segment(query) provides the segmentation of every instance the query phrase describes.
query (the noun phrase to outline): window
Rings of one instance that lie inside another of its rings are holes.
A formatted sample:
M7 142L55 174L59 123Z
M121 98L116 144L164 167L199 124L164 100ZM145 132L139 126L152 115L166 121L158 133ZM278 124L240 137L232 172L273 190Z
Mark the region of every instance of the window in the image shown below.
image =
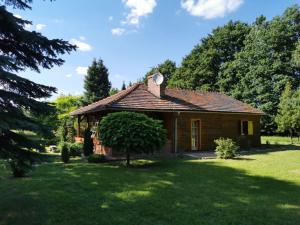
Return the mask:
M242 120L240 125L241 127L241 135L253 135L253 121L250 121Z

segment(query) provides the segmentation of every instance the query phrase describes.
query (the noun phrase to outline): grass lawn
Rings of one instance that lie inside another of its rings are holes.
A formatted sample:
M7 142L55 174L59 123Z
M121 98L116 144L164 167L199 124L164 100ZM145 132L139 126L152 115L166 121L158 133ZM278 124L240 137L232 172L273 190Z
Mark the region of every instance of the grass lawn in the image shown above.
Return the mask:
M289 144L291 143L291 139L290 137L276 136L262 136L261 139L262 144L265 144L267 140L268 141L270 141L268 142L275 144L273 143L283 144L287 143ZM293 143L296 144L300 144L300 139L299 141L297 137L294 137L293 139Z
M172 225L193 224L210 224L214 225L231 224L253 225L272 224L279 225L300 224L300 146L285 145L281 147L281 151L273 151L250 154L235 160L210 160L168 159L156 161L147 167L135 168L126 168L119 164L87 164L78 159L66 165L59 162L51 162L40 165L27 178L19 179L10 178L7 170L0 163L0 224L27 225L70 225L123 224L133 225L138 224L149 225L168 224Z

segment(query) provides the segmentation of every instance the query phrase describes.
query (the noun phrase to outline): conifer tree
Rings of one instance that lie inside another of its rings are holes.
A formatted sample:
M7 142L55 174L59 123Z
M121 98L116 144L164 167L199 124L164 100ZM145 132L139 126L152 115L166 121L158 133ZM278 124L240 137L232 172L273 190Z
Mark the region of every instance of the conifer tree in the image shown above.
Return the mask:
M50 114L53 110L47 102L42 101L43 98L50 97L52 93L56 92L56 88L35 83L16 74L29 68L36 72L40 72L40 68L49 69L56 65L60 67L65 61L57 56L74 51L76 47L61 39L50 39L35 31L29 31L25 29L25 25L31 24L31 22L15 16L7 10L5 6L11 6L22 10L31 9L30 4L32 0L0 0L3 4L0 7L0 27L1 31L0 42L0 136L0 156L12 159L19 165L12 167L22 170L23 165L28 165L32 159L31 149L39 147L38 143L30 140L18 132L19 130L38 132L44 128L36 118L36 115Z
M94 59L91 66L88 69L87 74L84 81L84 86L85 90L84 97L84 104L89 104L100 100L109 96L109 94L111 87L111 83L109 80L109 75L108 70L101 59L98 60Z
M121 88L121 90L125 90L126 89L126 85L124 80Z

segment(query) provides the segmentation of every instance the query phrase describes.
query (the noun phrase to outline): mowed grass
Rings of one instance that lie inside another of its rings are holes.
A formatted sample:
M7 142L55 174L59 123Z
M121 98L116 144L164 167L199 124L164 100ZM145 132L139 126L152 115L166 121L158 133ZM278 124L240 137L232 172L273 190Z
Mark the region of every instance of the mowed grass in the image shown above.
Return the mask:
M119 164L88 164L79 160L74 160L66 165L59 162L46 163L39 166L26 178L20 179L11 178L7 171L1 163L0 178L0 224L27 225L94 225L98 224L113 225L119 224L132 225L138 224L149 225L170 224L174 225L191 224L237 224L241 225L274 224L279 225L300 224L300 146L286 146L280 147L280 151L273 151L250 154L235 160L197 160L173 158L157 160L145 167L127 168Z
M278 144L283 144L287 143L289 144L291 143L291 139L290 137L278 136L262 136L261 139L262 144L266 144L266 140L267 141L270 143L275 144L273 143ZM298 139L297 137L293 137L292 139L294 144L300 144L300 138Z

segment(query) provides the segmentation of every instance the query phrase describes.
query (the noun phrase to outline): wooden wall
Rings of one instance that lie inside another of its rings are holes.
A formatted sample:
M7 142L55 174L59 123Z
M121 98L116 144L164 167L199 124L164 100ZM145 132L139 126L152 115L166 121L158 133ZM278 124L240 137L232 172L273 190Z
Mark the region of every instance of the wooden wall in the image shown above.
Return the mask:
M174 120L177 116L177 152L191 151L191 120L198 119L201 121L200 130L200 150L215 150L215 145L214 140L223 137L227 137L233 139L239 143L242 148L253 147L259 147L261 143L260 138L260 115L254 115L232 114L210 113L196 113L182 112L178 113L166 112L165 113L159 112L143 112L147 115L154 118L162 120L163 124L167 131L167 143L161 150L162 153L169 153L174 152ZM240 135L240 120L246 120L253 121L253 135ZM101 145L101 143L95 139L95 153L101 154L112 155L114 151ZM107 114L107 112L93 115L90 119L91 124L103 116Z
M191 119L199 119L201 122L200 127L200 142L201 150L214 150L215 146L214 140L221 137L227 137L236 140L242 148L249 147L256 147L260 146L260 116L254 115L231 114L209 113L180 113L178 116L178 149L181 151L191 151ZM253 135L240 135L240 120L246 120L253 121Z

